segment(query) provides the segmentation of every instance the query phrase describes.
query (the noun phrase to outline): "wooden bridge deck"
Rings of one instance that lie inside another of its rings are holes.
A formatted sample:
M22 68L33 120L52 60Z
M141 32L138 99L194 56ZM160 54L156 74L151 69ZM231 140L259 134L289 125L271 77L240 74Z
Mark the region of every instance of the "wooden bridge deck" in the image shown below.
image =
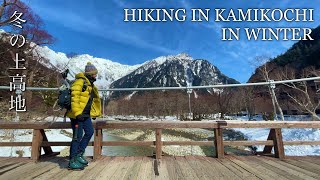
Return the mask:
M99 179L126 179L130 180L153 179L229 179L314 179L320 179L320 157L288 157L284 160L280 160L272 157L260 156L234 156L228 155L223 159L219 159L210 157L194 156L177 157L171 156L165 156L161 158L158 168L155 172L154 163L154 159L150 157L101 157L99 160L90 162L89 166L82 171L71 171L66 169L68 162L67 157L55 157L44 159L36 163L28 158L0 158L0 180L15 179ZM155 175L158 169L159 175Z

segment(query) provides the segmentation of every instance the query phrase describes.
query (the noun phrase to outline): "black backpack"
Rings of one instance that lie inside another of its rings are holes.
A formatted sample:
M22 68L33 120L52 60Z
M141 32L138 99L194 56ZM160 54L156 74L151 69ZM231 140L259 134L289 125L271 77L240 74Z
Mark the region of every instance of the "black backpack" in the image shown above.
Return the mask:
M71 88L72 82L73 84L75 80L71 81L67 80L66 79L64 85L62 85L59 89L59 94L57 102L61 109L66 109L67 111L71 109ZM85 79L84 80L83 78L84 84L82 88L82 92L84 92L85 91L87 87L87 83Z

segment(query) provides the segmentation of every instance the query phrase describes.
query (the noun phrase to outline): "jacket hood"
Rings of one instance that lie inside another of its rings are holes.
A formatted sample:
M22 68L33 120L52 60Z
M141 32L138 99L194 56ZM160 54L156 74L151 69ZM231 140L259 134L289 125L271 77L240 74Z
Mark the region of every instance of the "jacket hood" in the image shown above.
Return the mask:
M88 78L87 78L83 72L79 72L81 73L76 74L75 78L77 79L81 79L79 78L84 79L85 79L87 83L87 84L91 85L91 83Z
M83 72L79 72L81 73L76 74L75 78L77 79L82 78L86 78Z

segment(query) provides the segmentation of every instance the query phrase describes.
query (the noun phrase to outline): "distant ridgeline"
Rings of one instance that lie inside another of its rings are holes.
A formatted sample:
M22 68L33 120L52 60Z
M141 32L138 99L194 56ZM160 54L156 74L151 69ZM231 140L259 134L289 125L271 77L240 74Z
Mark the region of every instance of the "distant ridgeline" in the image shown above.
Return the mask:
M317 27L317 28L312 31L311 35L314 40L312 40L300 41L296 43L285 53L275 58L275 59L271 61L274 62L278 65L283 66L290 64L292 67L297 68L303 68L309 66L315 66L316 68L320 68L320 26Z
M180 54L176 56L159 57L163 60L156 59L149 62L127 75L119 79L111 84L111 88L138 88L161 87L184 87L188 86L186 75L187 70L189 70L192 77L188 78L192 81L189 84L193 86L201 86L217 84L235 84L239 82L234 79L230 78L225 75L216 67L206 60L198 59L194 59L186 54ZM129 94L133 92L112 92L113 97L117 97Z
M296 70L296 73L300 73L303 68L314 66L316 69L320 69L320 26L316 27L318 28L313 29L313 30L311 35L314 40L307 40L305 41L301 40L297 42L283 54L280 55L275 58L270 60L267 65L269 69L270 70L271 70L269 74L271 78L275 78L274 73L279 69L285 66L288 66ZM252 82L265 81L259 74L258 70L256 69L255 73L250 77L248 82Z

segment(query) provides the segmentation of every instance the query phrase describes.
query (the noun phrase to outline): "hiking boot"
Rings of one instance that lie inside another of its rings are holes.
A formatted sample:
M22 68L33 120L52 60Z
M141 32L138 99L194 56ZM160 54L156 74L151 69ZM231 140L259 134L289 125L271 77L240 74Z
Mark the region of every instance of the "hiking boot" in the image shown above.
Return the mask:
M73 158L69 161L68 169L71 170L83 170L84 169L84 165L77 161L75 157Z
M76 155L76 160L83 165L86 166L88 165L88 161L83 157L84 152L81 152Z

